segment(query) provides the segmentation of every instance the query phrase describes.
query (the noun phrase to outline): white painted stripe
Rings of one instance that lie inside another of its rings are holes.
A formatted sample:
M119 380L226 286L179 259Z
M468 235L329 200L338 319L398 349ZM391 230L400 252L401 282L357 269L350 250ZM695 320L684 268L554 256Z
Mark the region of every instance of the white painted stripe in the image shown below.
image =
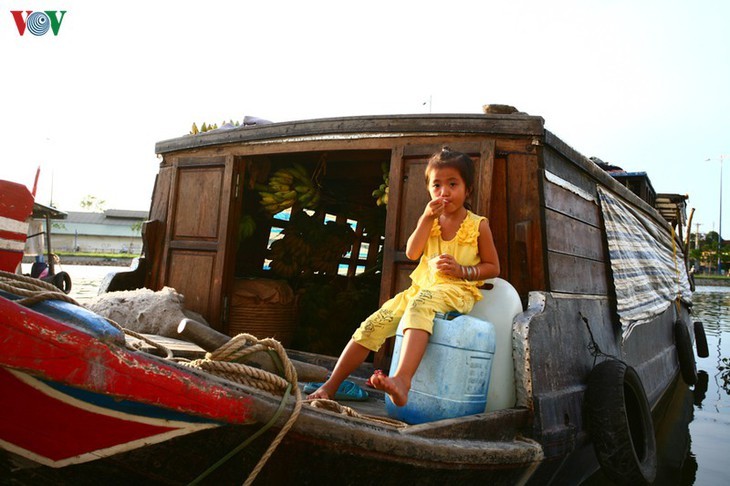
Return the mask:
M0 230L2 230L17 233L27 234L29 224L28 222L20 221L1 216L0 217Z
M580 188L564 179L561 178L555 174L546 170L545 171L545 176L548 181L574 193L575 194L584 199L592 202L596 202L596 199L590 194L586 191Z
M7 250L12 251L23 252L25 246L25 242L23 241L7 240L9 239L0 238L0 250Z

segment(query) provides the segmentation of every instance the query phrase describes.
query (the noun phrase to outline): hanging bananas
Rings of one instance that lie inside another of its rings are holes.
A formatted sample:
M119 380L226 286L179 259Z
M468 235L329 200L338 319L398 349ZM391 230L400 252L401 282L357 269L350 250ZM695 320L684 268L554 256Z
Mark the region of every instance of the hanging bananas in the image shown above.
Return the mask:
M314 185L306 169L298 163L293 163L291 167L277 169L270 178L267 185L257 185L257 189L261 198L261 204L267 212L273 215L291 207L297 202L305 209L315 209L319 203L320 197L319 191Z
M381 169L383 174L383 182L377 189L372 192L372 196L376 199L376 204L379 206L387 206L388 202L389 188L389 168L387 163L383 162L381 165Z
M281 277L290 278L305 273L324 273L332 275L337 274L340 260L352 247L354 239L354 232L348 224L331 221L323 224L314 217L302 212L298 212L290 218L289 224L282 232L283 238L274 241L271 245L269 254L271 269Z

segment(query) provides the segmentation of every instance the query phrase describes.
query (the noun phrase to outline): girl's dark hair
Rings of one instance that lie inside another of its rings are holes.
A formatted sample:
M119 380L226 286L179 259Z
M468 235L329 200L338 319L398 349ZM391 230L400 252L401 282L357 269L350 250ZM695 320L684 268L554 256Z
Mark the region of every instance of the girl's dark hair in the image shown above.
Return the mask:
M431 156L425 170L426 185L429 181L429 175L433 170L442 168L451 167L458 170L465 184L467 190L470 195L473 190L475 175L475 169L473 161L469 156L461 152L451 150L448 146L444 146L440 151Z

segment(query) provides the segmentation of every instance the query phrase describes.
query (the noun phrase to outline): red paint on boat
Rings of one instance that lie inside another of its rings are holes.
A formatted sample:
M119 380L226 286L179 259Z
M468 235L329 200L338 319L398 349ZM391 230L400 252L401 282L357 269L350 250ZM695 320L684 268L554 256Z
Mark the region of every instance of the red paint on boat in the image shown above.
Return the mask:
M166 427L127 420L83 409L48 395L24 382L8 371L0 368L0 388L3 392L0 398L0 407L2 414L0 421L0 439L13 445L53 461L58 461L173 431L177 427Z

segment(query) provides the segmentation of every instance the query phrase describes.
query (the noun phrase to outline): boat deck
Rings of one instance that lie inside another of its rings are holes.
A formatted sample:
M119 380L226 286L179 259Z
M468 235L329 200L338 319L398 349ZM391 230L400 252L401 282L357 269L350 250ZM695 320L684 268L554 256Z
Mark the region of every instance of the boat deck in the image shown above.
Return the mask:
M512 439L530 424L530 414L526 408L512 408L495 412L485 413L417 425L409 425L401 429L401 433L433 438L453 438L468 439L469 437L483 439L488 438L495 440ZM366 362L348 378L363 388L369 395L366 401L339 401L341 405L351 408L356 412L367 417L380 418L392 421L386 414L384 393L365 384L374 371L373 365ZM204 358L206 351L197 345L186 341L163 336L144 334L146 338L171 350L175 356L190 359ZM294 350L287 350L288 356L292 359L320 366L332 371L337 358ZM140 340L137 345L141 351L164 356L160 350Z
M387 417L385 410L385 398L383 392L365 385L367 379L374 370L371 363L365 363L349 379L356 383L368 393L368 399L364 401L343 401L342 404L353 409L360 414L379 417ZM199 359L205 356L206 351L198 345L187 341L164 336L149 334L142 335L151 341L163 346L171 351L175 357L190 359ZM333 368L336 360L330 357L293 350L287 350L289 357L300 361L325 367L329 370ZM132 337L128 337L140 351L146 352L160 356L164 356L161 350L143 341Z

